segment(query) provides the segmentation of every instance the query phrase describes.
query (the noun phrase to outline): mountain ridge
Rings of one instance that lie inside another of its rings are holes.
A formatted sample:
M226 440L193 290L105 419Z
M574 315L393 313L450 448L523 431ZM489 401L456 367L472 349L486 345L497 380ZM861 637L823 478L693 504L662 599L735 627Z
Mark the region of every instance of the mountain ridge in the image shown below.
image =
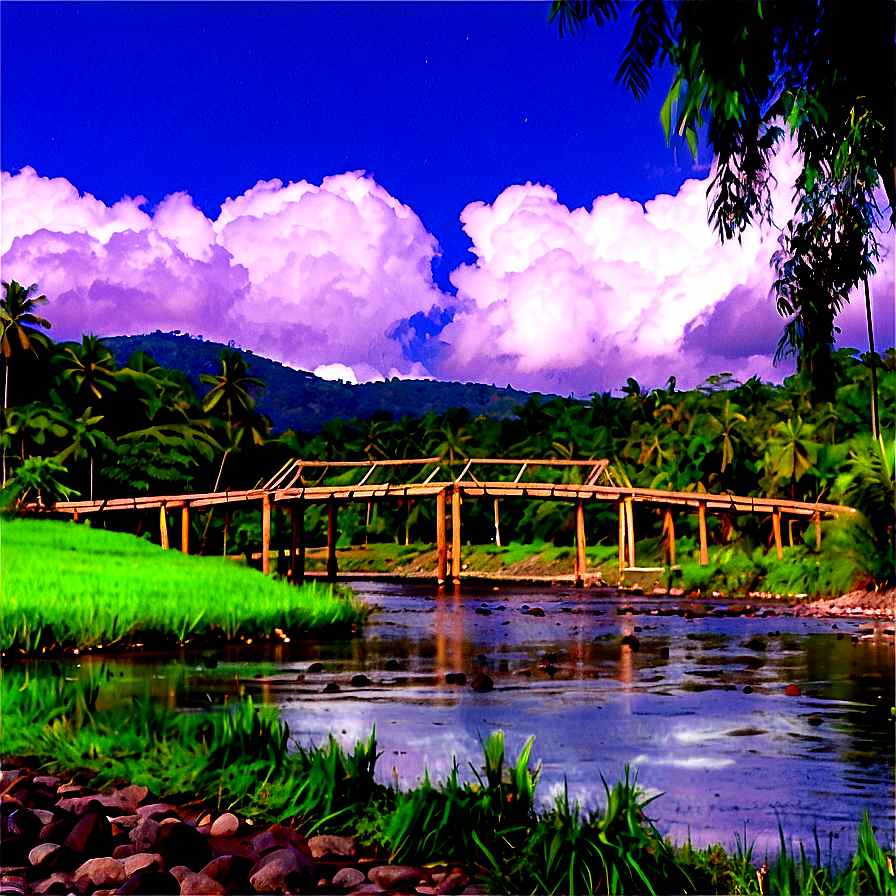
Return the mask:
M466 408L474 418L481 414L498 418L511 416L515 407L541 394L474 383L445 382L434 380L404 380L396 378L381 382L354 384L323 379L307 371L299 370L238 347L232 342L228 345L176 332L157 331L148 334L106 337L103 341L112 352L119 366L125 366L134 352L143 351L164 367L182 370L200 397L208 390L199 381L200 374L219 374L221 369L219 356L222 349L229 348L240 353L249 367L249 374L265 382L267 387L254 393L257 410L271 419L274 431L280 433L289 429L310 434L318 432L324 424L336 418L369 420L376 415L391 415L395 420L405 416L420 417L431 411L443 413L450 408Z

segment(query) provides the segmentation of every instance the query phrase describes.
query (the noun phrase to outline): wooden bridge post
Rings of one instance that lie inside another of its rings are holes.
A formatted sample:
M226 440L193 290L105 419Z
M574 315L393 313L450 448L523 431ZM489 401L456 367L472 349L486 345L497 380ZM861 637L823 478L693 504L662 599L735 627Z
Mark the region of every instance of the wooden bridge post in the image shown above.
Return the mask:
M446 533L446 490L441 490L436 496L436 534L437 556L437 585L443 585L447 575L447 554L448 556Z
M290 571L290 579L293 584L300 585L304 584L305 570L305 552L304 519L305 510L304 499L290 502L291 534Z
M675 555L675 538L674 523L671 508L667 506L664 510L664 532L666 536L666 552L669 566L674 566L676 558Z
M821 524L821 515L820 511L815 511L813 514L813 518L815 527L816 541L816 549L819 553L821 549L822 529Z
M701 500L698 504L698 522L699 530L700 552L699 564L704 566L708 564L708 549L707 536L706 513L706 502Z
M451 550L452 581L454 585L460 585L461 559L461 520L460 511L461 495L460 488L455 486L452 492L452 552Z
M625 514L625 507L624 503L621 499L618 503L618 513L619 523L618 528L619 550L618 565L620 577L624 571L626 564L626 537Z
M226 558L227 554L228 539L231 520L231 511L225 508L222 547L222 556Z
M181 517L181 552L185 554L189 554L189 505L185 503L182 508Z
M163 502L160 506L160 527L161 547L165 550L169 549L168 523L166 506Z
M495 532L495 543L497 547L501 547L502 545L500 529L499 508L499 500L496 496L494 499L494 510Z
M270 496L267 492L263 497L262 516L262 573L267 576L270 572L270 547L271 525L271 505Z
M328 579L335 579L338 571L338 564L336 554L336 543L337 539L336 524L337 509L335 498L331 497L328 501L327 546L327 557L326 574Z
M783 551L781 527L781 511L780 507L775 507L772 514L773 531L777 557L781 561L783 558Z
M633 515L633 498L630 496L625 499L626 524L627 532L629 567L633 568L636 567L635 545Z
M584 579L587 567L585 533L584 512L584 502L579 499L576 509L576 551L575 574L575 587L581 587L584 583Z

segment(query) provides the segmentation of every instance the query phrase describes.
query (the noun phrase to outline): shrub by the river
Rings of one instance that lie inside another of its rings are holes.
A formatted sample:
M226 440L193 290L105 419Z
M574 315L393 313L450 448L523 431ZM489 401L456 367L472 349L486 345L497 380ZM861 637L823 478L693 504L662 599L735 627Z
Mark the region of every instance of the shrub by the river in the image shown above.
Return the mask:
M55 647L96 648L159 639L184 644L201 636L232 640L271 636L288 637L331 630L350 631L367 617L368 608L347 593L311 584L298 588L224 559L186 556L175 550L166 551L134 536L63 522L5 518L2 524L4 606L0 628L0 649L34 655Z

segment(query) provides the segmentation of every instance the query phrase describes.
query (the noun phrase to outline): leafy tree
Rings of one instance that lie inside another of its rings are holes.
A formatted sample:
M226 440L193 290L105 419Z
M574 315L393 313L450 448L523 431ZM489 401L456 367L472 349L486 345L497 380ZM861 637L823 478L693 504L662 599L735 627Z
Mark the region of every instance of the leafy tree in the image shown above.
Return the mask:
M3 407L8 407L9 379L9 363L13 357L30 351L36 353L36 346L47 347L48 341L47 336L35 327L50 329L52 323L34 313L38 305L45 304L49 301L44 295L31 297L38 287L36 283L26 288L14 280L10 282L1 281L5 294L0 301L0 325L2 332L0 339L0 348L2 352L4 372L4 392Z
M103 339L93 334L84 334L81 343L68 343L63 345L62 368L62 380L72 385L75 394L90 393L89 401L102 400L110 393L117 390L116 375L117 366L113 354L103 343Z
M674 129L696 153L698 134L704 129L717 162L709 189L709 218L722 240L738 237L756 220L771 220L771 162L786 132L794 139L803 163L796 184L797 213L781 236L781 248L776 257L778 310L791 316L778 352L796 352L810 367L819 397L830 397L832 390L827 364L836 314L852 288L872 274L879 251L875 235L882 218L874 193L883 180L892 220L896 224L896 99L893 79L878 73L893 71L895 6L890 3L781 2L754 0L737 4L690 0L669 4L644 0L633 6L633 29L616 77L639 100L647 94L656 68L670 62L676 74L660 115L669 140ZM549 21L557 20L561 33L582 31L591 19L599 26L616 19L622 4L616 0L555 0Z
M94 462L96 453L101 446L111 446L111 441L102 428L97 425L104 419L104 415L92 415L92 407L88 407L79 417L71 421L70 444L56 455L56 460L64 464L69 457L76 461L85 459L89 460L90 471L89 480L89 500L93 501L94 483Z
M26 503L31 493L35 492L38 505L42 506L60 500L69 500L73 497L78 497L79 493L63 484L60 478L68 471L57 459L41 457L28 457L14 472L3 487L3 505L19 507Z

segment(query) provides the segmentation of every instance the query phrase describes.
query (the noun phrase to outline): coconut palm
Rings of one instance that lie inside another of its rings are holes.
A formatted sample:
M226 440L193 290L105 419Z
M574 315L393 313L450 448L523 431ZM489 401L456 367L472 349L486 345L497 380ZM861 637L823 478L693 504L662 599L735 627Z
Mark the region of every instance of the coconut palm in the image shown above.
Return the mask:
M86 391L92 395L91 400L102 400L111 392L117 391L116 375L117 367L112 351L104 345L104 340L94 334L84 334L81 343L69 343L64 345L61 361L62 367L62 380L72 385L77 396Z
M56 455L56 460L64 464L67 459L71 457L75 461L88 459L90 467L89 488L89 500L93 501L94 473L94 465L96 450L101 446L111 446L111 441L104 431L96 425L104 419L104 415L92 415L92 407L88 407L81 416L71 421L72 428L69 436L71 443Z
M8 407L9 366L11 359L20 354L31 351L37 354L36 347L46 348L49 342L48 337L35 327L50 329L52 323L34 313L36 307L49 301L44 295L31 297L38 287L36 283L26 288L14 280L9 282L1 281L5 294L0 301L0 326L2 326L2 338L0 338L4 370L4 392L3 407Z

